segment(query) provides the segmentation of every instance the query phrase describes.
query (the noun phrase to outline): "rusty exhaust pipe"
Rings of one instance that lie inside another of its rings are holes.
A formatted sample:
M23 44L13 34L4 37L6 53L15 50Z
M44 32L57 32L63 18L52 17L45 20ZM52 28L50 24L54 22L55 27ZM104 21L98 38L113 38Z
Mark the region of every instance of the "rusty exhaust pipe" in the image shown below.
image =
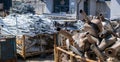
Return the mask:
M119 61L120 59L120 51L119 51L116 56Z
M112 47L105 49L105 54L108 56L113 57L117 56L118 53L120 49L120 42L116 42L118 43L115 43ZM119 56L119 55L118 54L118 56Z
M80 10L80 12L85 20L85 22L89 23L90 21L85 12L86 11Z
M105 39L104 38L99 46L98 46L100 51L103 51L104 50L111 45L113 45L117 40L117 38L115 37L111 37L111 38L107 40Z
M92 44L91 47L92 51L96 54L100 61L101 60L103 62L104 62L105 59L103 55L99 50L97 46L94 44Z
M96 55L93 51L87 51L86 53L86 57L93 60L97 60Z

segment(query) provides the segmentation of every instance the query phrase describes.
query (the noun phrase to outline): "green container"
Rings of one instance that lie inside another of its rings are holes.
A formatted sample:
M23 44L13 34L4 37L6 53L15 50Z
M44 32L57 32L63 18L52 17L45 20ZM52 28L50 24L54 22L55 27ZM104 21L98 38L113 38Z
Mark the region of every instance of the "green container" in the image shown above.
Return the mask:
M1 39L0 40L0 61L3 61L11 59L16 58L16 38L3 38Z

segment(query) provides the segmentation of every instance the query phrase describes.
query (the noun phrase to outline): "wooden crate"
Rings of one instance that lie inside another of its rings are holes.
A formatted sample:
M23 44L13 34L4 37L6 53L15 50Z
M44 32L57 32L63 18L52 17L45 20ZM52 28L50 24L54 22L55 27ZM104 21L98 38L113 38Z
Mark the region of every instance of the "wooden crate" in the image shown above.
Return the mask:
M17 49L17 53L25 59L27 57L41 54L46 53L53 52L53 47L54 49L53 45L53 41L54 43L53 38L52 40L53 36L51 35L46 34L42 35L43 34L33 37L28 36L24 35L18 36L16 37ZM50 40L43 40L49 38L46 36L50 36L51 38ZM31 45L33 44L28 42L37 42L35 43L37 44L32 43L35 45ZM44 51L43 49L42 51L41 47L45 47ZM20 48L18 45L22 46L21 47L21 51ZM31 41L27 40L30 39L31 39ZM36 47L36 50L32 50L33 49L35 49ZM35 40L36 40L37 41L35 41ZM42 42L43 42L43 43L42 44ZM44 42L45 42L45 43L44 44ZM31 52L30 50L31 49Z
M63 55L67 55L67 59L68 61L64 61L66 62L100 62L100 60L96 61L97 60L91 60L87 58L84 58L76 54L75 54L71 51L67 50L67 49L66 45L62 45L62 46L58 44L58 40L59 41L62 41L58 39L60 38L57 36L60 34L56 33L58 34L54 34L54 61L56 62L65 62L63 61L62 60L64 59L60 57L63 57ZM65 34L65 35L69 36L66 38L71 37L69 35ZM64 42L64 39L62 40Z

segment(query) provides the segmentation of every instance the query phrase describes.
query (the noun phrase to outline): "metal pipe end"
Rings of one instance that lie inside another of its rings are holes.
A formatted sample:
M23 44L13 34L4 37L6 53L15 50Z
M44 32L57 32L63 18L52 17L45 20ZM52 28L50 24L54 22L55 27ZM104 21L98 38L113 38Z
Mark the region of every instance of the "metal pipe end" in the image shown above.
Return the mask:
M92 50L95 46L96 45L91 45L90 47Z
M80 13L83 13L83 10L81 8Z
M105 49L105 52L106 56L115 57L116 55L115 50L111 48L107 48L109 49Z

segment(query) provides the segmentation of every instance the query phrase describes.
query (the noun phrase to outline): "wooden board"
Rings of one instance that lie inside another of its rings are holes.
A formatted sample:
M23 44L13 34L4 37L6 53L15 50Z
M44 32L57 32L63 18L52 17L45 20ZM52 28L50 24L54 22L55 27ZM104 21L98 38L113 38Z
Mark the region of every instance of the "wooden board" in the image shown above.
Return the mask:
M59 47L55 47L54 53L55 51L56 55L55 53L55 60L56 58L55 62L59 62L57 61L61 59L57 57L61 55L57 52L61 52L69 55L70 57L70 61L73 62L73 57L82 61L89 62L96 62L98 61L87 59L88 58L83 58L75 54L70 51L68 51L63 48Z

